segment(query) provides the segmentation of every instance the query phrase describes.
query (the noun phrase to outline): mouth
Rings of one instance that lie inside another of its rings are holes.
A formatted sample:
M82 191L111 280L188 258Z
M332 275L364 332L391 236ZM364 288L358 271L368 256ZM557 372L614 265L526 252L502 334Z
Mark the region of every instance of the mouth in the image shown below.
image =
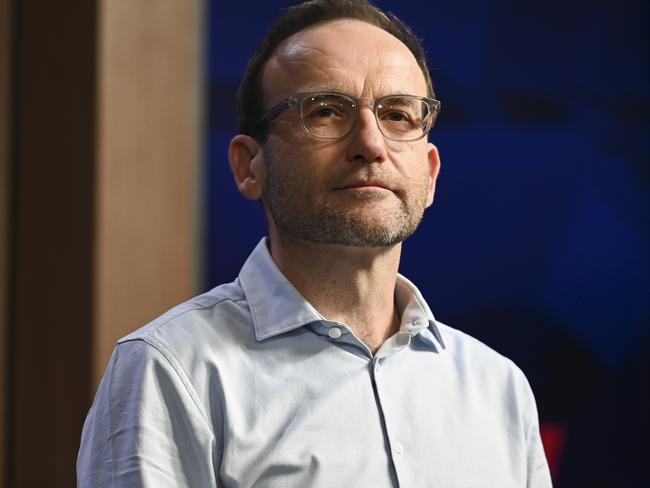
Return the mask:
M381 181L374 181L360 180L344 184L344 185L335 189L340 190L347 190L368 191L377 190L394 191L388 184Z

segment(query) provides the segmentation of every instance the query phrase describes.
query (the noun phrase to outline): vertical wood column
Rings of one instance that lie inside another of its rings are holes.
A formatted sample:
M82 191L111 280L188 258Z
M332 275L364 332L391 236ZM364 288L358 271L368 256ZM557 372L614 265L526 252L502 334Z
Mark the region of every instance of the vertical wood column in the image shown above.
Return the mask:
M12 82L9 105L0 100L0 241L0 254L9 258L11 273L0 256L0 280L8 277L9 289L1 288L0 306L0 327L0 346L11 352L6 363L9 394L0 393L0 415L6 406L7 432L0 431L0 441L4 445L5 474L0 487L68 487L76 485L75 466L82 425L115 340L197 292L200 115L201 1L180 2L173 0L63 0L59 2L22 1L0 2L0 67ZM8 4L13 8L14 43L5 43L4 11ZM0 78L0 98L6 96L5 78ZM13 193L12 204L5 204L7 185ZM4 54L10 54L15 59L10 64Z
M99 94L97 220L95 311L94 362L93 367L95 382L99 380L116 340L149 321L168 307L188 298L197 291L195 264L198 259L198 171L200 127L200 2L179 2L175 0L103 1L101 1L99 47Z
M8 257L9 243L11 187L9 183L10 176L9 165L9 146L10 94L11 52L12 39L11 24L11 0L0 1L0 487L6 478L7 430L7 368L9 364L7 354L8 330L8 301L9 261Z
M96 14L94 1L50 2L25 0L14 3L15 35L12 97L13 101L13 206L11 263L14 268L12 272L10 395L9 482L13 487L73 486L75 451L91 388L92 319L94 278L92 259L94 206L96 94L95 86Z

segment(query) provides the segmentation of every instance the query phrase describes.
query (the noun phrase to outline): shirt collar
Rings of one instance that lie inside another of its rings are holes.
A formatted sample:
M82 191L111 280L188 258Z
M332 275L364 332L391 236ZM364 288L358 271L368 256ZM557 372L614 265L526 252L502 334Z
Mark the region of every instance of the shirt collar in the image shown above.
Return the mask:
M315 321L324 320L321 314L308 302L298 292L277 267L270 254L267 244L267 239L263 237L240 270L239 279L248 302L254 326L256 339L260 341L279 334L285 333Z
M298 292L277 267L270 254L267 243L267 239L263 238L257 245L241 269L239 279L248 302L256 338L259 341L294 330L307 324L326 319ZM401 323L400 332L407 332L411 335L419 334L422 339L433 344L434 340L444 349L444 343L435 319L424 299L415 285L398 273L395 295L396 304L401 313Z
M409 280L402 275L398 273L396 282L395 297L396 305L400 313L401 319L400 332L404 332L408 333L412 336L418 335L421 339L435 347L437 343L444 351L445 345L436 320L426 302L417 287Z

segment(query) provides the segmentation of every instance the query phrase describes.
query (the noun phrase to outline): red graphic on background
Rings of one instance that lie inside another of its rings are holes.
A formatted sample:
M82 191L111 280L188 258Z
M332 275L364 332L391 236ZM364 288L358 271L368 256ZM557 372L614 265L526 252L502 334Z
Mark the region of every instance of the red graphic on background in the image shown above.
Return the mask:
M553 480L556 480L566 437L566 429L564 425L556 423L542 423L540 426L540 431L546 455Z

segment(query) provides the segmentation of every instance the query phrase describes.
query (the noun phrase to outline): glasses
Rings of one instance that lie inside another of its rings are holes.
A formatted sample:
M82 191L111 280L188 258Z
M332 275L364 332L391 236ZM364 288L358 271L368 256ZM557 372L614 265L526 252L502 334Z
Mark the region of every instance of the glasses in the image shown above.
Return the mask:
M294 108L299 111L301 125L305 132L315 137L325 139L341 139L351 132L359 117L361 102L365 101L373 110L380 131L386 138L395 141L416 141L427 135L433 125L441 107L441 103L434 99L410 95L391 95L378 99L373 103L372 99L356 99L337 92L312 92L293 95L273 106L253 124L252 131L263 124L272 121L288 108Z

